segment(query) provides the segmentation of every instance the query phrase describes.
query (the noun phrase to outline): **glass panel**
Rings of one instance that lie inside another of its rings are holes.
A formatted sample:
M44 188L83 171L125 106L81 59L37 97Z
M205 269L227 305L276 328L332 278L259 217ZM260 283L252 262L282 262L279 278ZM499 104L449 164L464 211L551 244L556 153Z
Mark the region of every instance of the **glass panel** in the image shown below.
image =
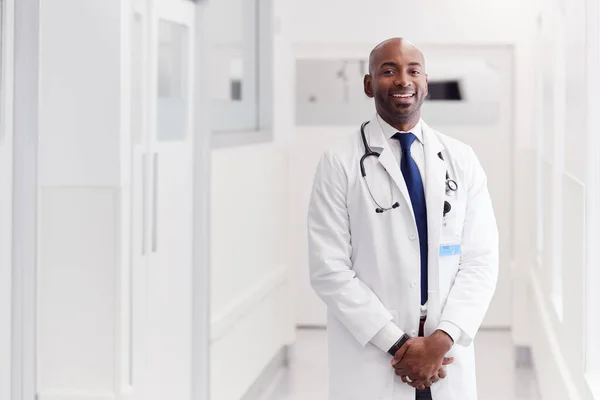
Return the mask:
M259 11L258 0L220 0L211 5L211 15L208 22L211 35L214 39L211 54L211 68L212 126L215 131L250 130L256 129L258 125L258 100L259 70L258 66L259 56Z
M144 54L144 30L142 16L136 12L133 17L132 26L131 51L131 78L131 123L132 141L134 145L139 145L142 141L144 92L143 87L145 73Z
M210 19L213 23L212 29L215 33L215 46L212 54L215 71L213 82L213 92L215 99L222 101L236 101L247 100L250 93L247 89L250 84L249 80L254 77L249 76L251 59L255 54L247 52L250 49L254 50L255 35L252 34L255 29L254 13L251 6L254 1L242 0L223 0L215 3L213 11L215 15ZM225 24L220 21L229 21Z
M159 28L158 71L157 137L158 141L180 141L186 138L188 127L188 63L187 58L188 28L183 25L167 21L161 20Z

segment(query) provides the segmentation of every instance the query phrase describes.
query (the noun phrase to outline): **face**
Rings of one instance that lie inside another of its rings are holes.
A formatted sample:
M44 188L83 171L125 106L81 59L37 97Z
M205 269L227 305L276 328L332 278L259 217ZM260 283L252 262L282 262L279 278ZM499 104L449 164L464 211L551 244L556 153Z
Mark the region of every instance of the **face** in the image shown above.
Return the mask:
M392 125L416 124L420 118L420 109L428 93L428 85L427 76L425 72L423 56L417 48L410 44L400 41L393 40L385 43L373 51L370 67L370 74L365 76L364 83L364 90L368 97L374 98L377 111L382 118Z

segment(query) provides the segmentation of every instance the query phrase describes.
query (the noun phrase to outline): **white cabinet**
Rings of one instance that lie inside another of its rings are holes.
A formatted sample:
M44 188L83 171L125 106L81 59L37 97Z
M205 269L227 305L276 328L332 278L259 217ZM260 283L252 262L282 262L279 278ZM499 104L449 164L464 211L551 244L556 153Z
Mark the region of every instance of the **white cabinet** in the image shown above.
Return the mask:
M130 227L130 271L123 273L122 331L123 335L121 380L130 398L138 400L191 399L192 381L192 359L193 203L193 120L194 2L180 0L160 1L133 1L130 22L129 84L130 94L131 169Z

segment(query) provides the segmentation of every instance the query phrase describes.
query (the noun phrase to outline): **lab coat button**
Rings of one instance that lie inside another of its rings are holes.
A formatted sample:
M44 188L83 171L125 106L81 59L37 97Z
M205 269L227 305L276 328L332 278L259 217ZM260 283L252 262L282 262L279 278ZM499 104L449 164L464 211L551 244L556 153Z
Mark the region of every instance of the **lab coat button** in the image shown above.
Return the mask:
M414 280L413 282L411 282L410 286L412 287L410 288L414 288L418 285L417 284Z
M415 234L411 234L410 236L410 240L415 240L416 239L416 235Z
M414 338L415 337L417 337L417 333L416 331L412 331L410 335L410 336Z

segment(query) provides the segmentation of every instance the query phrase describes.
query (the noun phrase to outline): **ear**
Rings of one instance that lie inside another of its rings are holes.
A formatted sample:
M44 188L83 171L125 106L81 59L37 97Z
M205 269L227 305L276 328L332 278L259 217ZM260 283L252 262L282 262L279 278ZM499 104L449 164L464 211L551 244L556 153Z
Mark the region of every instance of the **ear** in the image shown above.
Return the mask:
M368 74L364 76L364 92L369 98L373 98L374 96L374 94L372 86L372 79L371 75Z
M425 74L425 79L426 83L425 88L425 98L428 94L428 76L429 75Z

